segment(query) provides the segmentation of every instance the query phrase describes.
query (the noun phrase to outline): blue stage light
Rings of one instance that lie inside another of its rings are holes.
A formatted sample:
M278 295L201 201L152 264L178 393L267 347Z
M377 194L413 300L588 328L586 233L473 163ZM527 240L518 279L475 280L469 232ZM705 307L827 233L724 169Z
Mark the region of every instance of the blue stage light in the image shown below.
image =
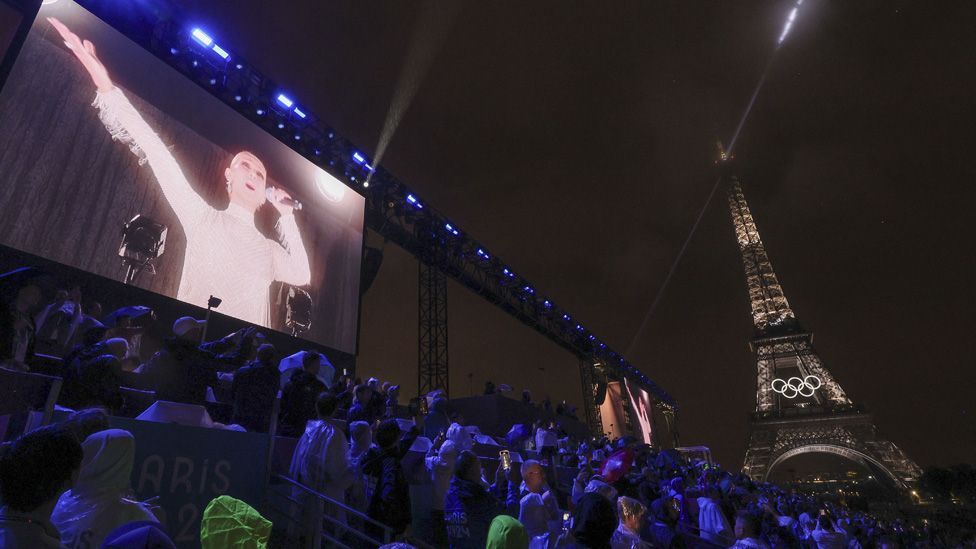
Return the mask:
M239 63L234 66L239 70L243 68L243 65Z
M262 116L265 114L265 110L260 108L259 107L256 111L256 113L258 116Z
M215 43L212 48L212 50L216 53L222 58L226 60L229 56L229 53L217 45Z
M296 141L301 139L301 136L299 134L295 134L294 137L294 138Z
M278 129L284 129L285 126L284 123L279 122L277 125Z
M513 278L515 275L511 270L506 267L504 268L503 269L503 274L511 278Z
M407 202L408 202L414 206L419 209L423 209L423 206L419 200L411 194L408 194L406 197Z
M476 254L486 260L490 259L490 257L488 253L484 250L480 248L476 250Z
M552 306L551 302L549 300L545 300L543 303L544 307L549 308L553 307Z
M445 225L445 229L450 233L456 236L460 235L459 234L459 231L449 223L448 223L446 224Z
M291 108L295 102L283 94L279 94L276 99L278 103L287 108Z
M563 318L564 321L568 321L572 318L567 314L564 314L562 318Z
M205 46L210 47L213 43L213 39L200 28L194 28L191 33L192 37L200 43Z
M359 164L363 164L366 160L364 156L360 153L358 151L354 151L352 155L352 159L357 163ZM332 136L332 134L330 134L330 139Z
M375 171L375 168L371 165L369 163L365 163L364 161L364 166L369 172Z
M579 323L578 325L577 323L576 328L578 331L582 331L583 329L583 328Z
M193 60L191 64L192 64L193 67L198 67L199 65L198 61L197 60Z
M591 334L591 335L588 336L588 338L590 341L594 341L595 340L595 336Z
M534 289L529 286L526 286L522 289L526 292L530 294L534 294L535 293Z
M235 95L234 97L235 101L240 102L242 100L242 96L240 95Z
M211 78L209 81L210 84L212 85L216 85L217 81L215 78Z
M175 48L170 48L170 52L172 55L176 55L179 51Z
M296 115L303 119L304 119L308 116L296 106L293 111Z

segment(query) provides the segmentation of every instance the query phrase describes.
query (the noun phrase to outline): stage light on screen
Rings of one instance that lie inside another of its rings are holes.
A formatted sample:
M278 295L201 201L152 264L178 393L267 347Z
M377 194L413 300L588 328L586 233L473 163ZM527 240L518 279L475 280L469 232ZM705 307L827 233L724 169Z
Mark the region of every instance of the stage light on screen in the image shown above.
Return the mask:
M212 48L212 50L216 53L222 58L226 60L229 56L229 53L216 44L214 44Z
M276 99L278 103L287 108L291 108L294 103L290 98L283 94L279 94Z
M213 39L207 34L199 28L194 28L191 33L192 37L196 40L201 44L205 46L210 47L213 43Z
M316 167L314 173L313 178L317 189L326 199L332 202L340 202L345 197L347 186L320 168Z

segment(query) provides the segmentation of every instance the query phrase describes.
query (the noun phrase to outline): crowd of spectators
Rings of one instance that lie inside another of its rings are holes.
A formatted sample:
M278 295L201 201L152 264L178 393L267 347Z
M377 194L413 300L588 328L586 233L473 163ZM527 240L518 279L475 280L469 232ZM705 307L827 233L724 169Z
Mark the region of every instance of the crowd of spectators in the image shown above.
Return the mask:
M486 437L452 410L451 402L439 391L424 396L403 414L398 387L372 377L365 382L336 370L323 354L305 350L282 358L258 329L246 328L202 344L203 321L188 317L177 318L160 350L143 361L138 351L147 313L140 308L96 318L97 304L83 306L77 290L61 292L53 303L42 304L39 292L26 285L7 301L0 314L0 358L5 368L31 369L36 348L63 355L59 366L64 382L60 403L68 409L99 408L76 413L68 421L29 432L0 449L0 547L125 546L116 539L159 539L162 547L168 542L149 503L133 501L130 483L136 442L129 432L108 428L107 414L119 413L126 405L123 386L155 391L155 399L194 404L223 401L230 411L229 422L247 431L271 432L298 439L287 475L308 489L293 489L299 524L318 525L323 514L333 535L342 537L344 528L357 529L379 539L384 526L396 535L438 547L558 548L573 547L627 549L653 547L806 547L813 548L974 547L972 530L944 530L920 521L878 516L721 469L707 461L689 459L672 450L657 450L632 438L576 440L561 429L558 418L576 413L563 401L554 410L548 397L537 406L526 389L522 394L524 404L541 407L551 419L513 426L507 438ZM205 546L220 546L228 533L214 526L217 515L234 514L242 539L268 539L272 525L245 503L221 496L207 508L200 536ZM430 498L421 518L410 486L418 481L404 466L409 453L419 454ZM484 394L492 395L500 389L488 381ZM271 422L280 391L278 424Z

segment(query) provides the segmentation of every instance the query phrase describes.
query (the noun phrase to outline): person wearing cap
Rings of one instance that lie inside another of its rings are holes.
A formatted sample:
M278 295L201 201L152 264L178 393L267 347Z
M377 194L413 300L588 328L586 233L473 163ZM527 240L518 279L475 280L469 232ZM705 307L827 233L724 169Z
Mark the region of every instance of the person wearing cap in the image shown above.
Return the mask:
M127 430L109 429L89 435L82 444L83 459L78 479L72 489L62 494L51 515L51 520L59 530L62 543L69 547L99 547L111 532L120 526L130 522L143 521L158 522L154 514L142 503L128 499L128 494L131 490L131 478L135 454L135 439Z
M173 336L164 340L162 349L156 353L141 370L156 391L158 400L196 404L204 404L208 388L217 385L217 375L213 365L214 355L199 348L200 331L206 322L186 316L176 320L172 326Z

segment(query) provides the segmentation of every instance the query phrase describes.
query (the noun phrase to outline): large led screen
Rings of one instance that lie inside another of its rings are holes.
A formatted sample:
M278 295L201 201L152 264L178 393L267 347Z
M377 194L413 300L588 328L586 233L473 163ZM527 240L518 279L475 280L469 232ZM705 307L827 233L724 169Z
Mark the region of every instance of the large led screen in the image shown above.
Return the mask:
M360 265L365 200L78 5L64 0L42 7L0 97L0 243L120 281L130 278L140 287L205 308L211 295L222 299L218 312L261 326L292 333L340 351L354 353L357 339Z

